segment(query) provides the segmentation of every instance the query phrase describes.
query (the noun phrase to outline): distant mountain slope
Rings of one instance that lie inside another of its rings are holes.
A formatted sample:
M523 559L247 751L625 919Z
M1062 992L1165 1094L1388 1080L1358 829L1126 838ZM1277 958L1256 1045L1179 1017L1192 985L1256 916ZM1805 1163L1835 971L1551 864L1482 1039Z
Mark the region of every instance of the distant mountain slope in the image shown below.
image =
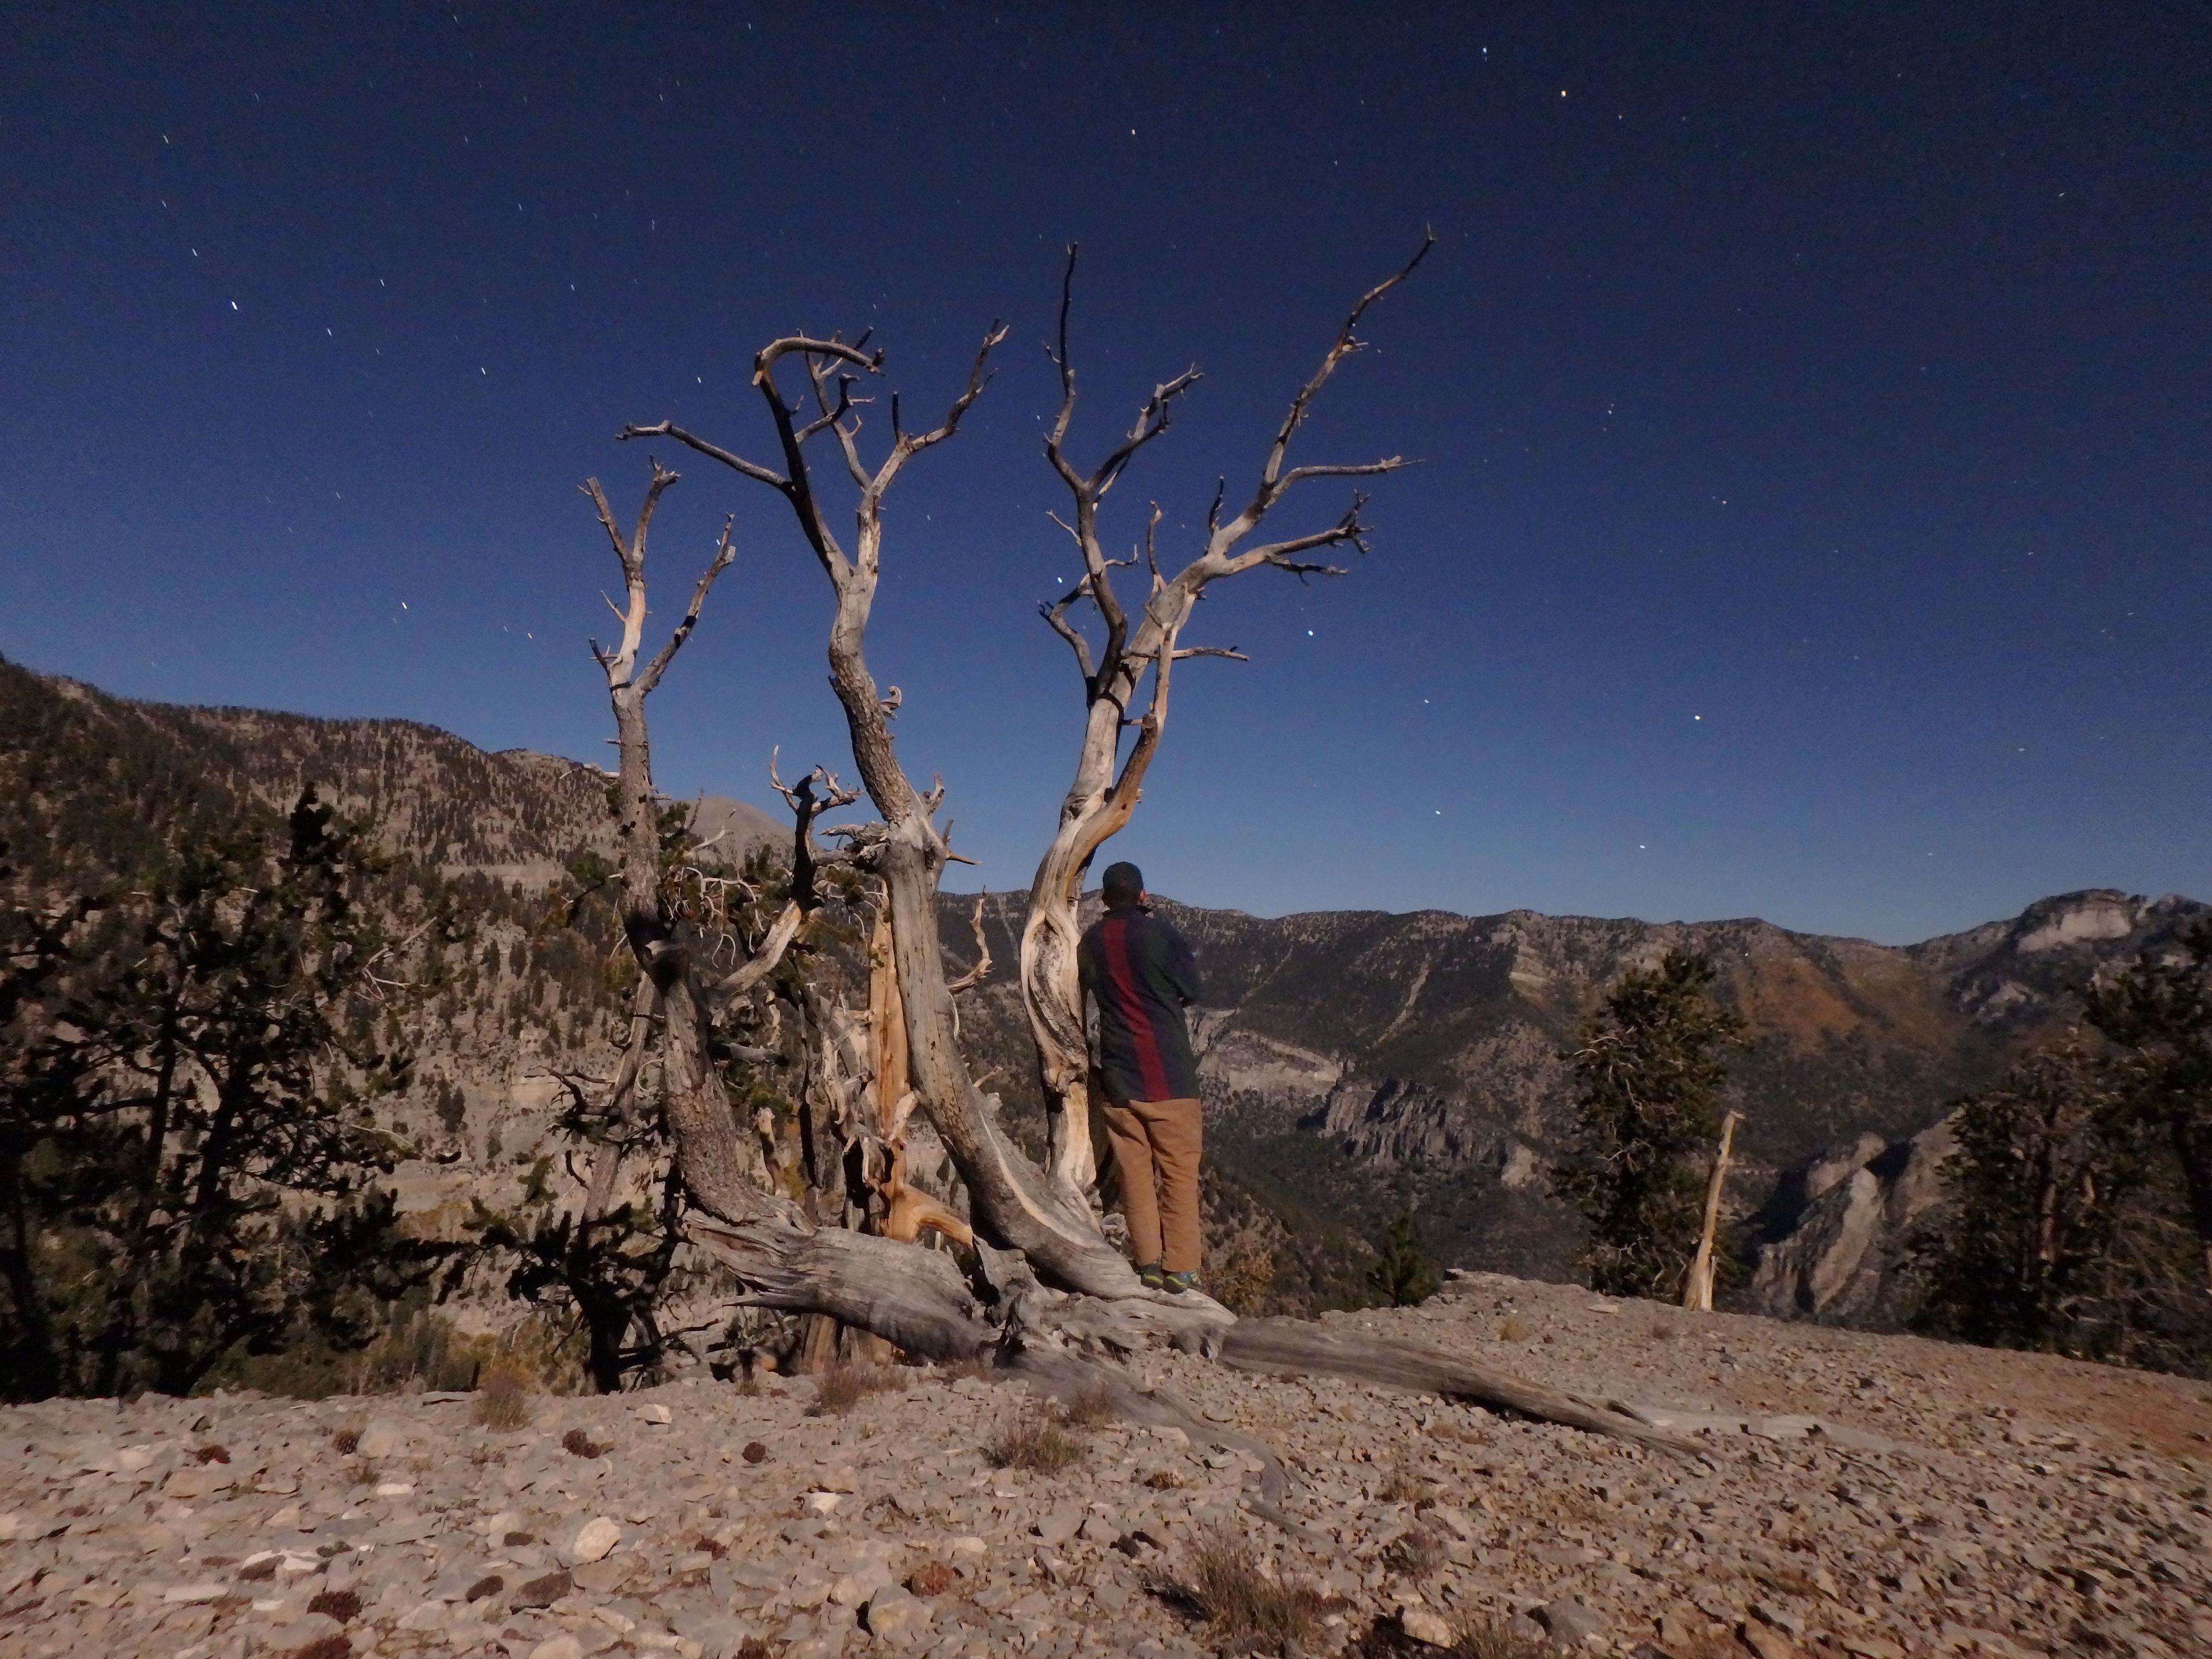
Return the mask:
M447 874L480 873L536 889L586 848L614 849L606 803L607 775L586 764L524 750L489 753L437 728L398 720L334 720L247 709L196 708L119 699L73 680L46 677L0 660L0 829L17 863L39 881L82 872L129 873L151 867L169 848L235 821L245 811L285 811L309 782L343 811L373 817L386 849ZM701 802L701 823L732 854L787 832L764 811L744 803L712 796Z
M1711 951L1753 1040L1734 1064L1731 1097L1747 1116L1735 1199L1764 1237L1785 1232L1807 1203L1808 1166L1831 1148L1899 1144L1938 1121L1953 1097L1990 1079L2017 1048L2071 1016L2071 988L2163 938L2204 905L2097 890L2039 901L2016 917L1904 948L1794 933L1754 920L1686 924L1507 914L1322 912L1272 919L1162 903L1197 945L1208 994L1198 1023L1214 1160L1288 1217L1370 1231L1401 1206L1418 1208L1436 1254L1449 1264L1565 1277L1577 1246L1574 1218L1549 1195L1545 1171L1566 1145L1572 1098L1559 1049L1619 975L1678 945ZM480 967L446 998L422 1037L426 1097L415 1115L441 1160L408 1173L410 1204L440 1204L540 1151L560 1068L598 1063L608 995L599 966L612 941L582 940L545 921L544 890L580 851L612 852L604 774L579 763L520 751L489 754L447 732L404 720L347 720L131 702L0 662L0 839L33 884L147 870L170 848L252 811L282 811L309 781L341 805L375 816L386 847L481 906ZM1013 976L1024 897L1000 893L985 900L994 973L963 1007L964 1042L1019 1133L1041 1139L1032 1056ZM699 822L728 854L787 831L757 808L708 797ZM946 950L963 965L973 957L969 896L945 895L939 915Z
M1197 946L1209 1005L1198 1024L1216 1158L1234 1158L1263 1188L1316 1214L1373 1218L1407 1204L1419 1210L1437 1253L1451 1264L1562 1277L1570 1271L1577 1239L1574 1219L1549 1196L1544 1170L1567 1145L1573 1100L1560 1049L1619 976L1678 945L1710 951L1723 969L1723 994L1747 1018L1752 1045L1733 1060L1729 1098L1746 1115L1735 1198L1763 1237L1785 1231L1805 1203L1803 1170L1826 1150L1869 1136L1898 1142L1935 1123L1954 1097L1990 1079L2020 1046L2072 1017L2072 991L2106 963L2130 958L2206 907L2176 896L2154 901L2101 889L2039 901L2018 917L1905 948L1793 933L1756 920L1686 924L1509 914L1474 919L1445 913L1316 913L1270 920L1162 903ZM984 991L966 1022L970 1042L1002 1067L992 1086L1033 1100L1019 1000L1004 980ZM986 907L994 956L1012 960L1022 899L995 895ZM946 905L948 947L969 954L964 903Z

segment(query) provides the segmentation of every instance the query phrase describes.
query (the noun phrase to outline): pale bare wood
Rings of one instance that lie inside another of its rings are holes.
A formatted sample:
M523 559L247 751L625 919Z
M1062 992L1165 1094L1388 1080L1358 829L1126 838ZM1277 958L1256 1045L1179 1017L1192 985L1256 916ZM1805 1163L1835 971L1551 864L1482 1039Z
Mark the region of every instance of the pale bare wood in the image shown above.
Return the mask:
M1054 359L1061 385L1061 404L1043 441L1047 459L1070 492L1073 518L1062 521L1084 562L1084 573L1060 599L1039 607L1046 623L1072 647L1084 684L1086 715L1073 775L1054 834L1036 869L1020 941L1019 978L1046 1097L1052 1171L1064 1185L1087 1191L1097 1176L1090 1127L1090 1071L1078 964L1078 908L1083 878L1099 847L1128 823L1166 723L1169 665L1190 656L1244 657L1232 647L1179 646L1179 635L1211 582L1265 566L1301 576L1343 573L1299 556L1319 548L1349 544L1365 550L1361 496L1330 526L1251 549L1242 545L1294 485L1308 478L1371 476L1399 469L1404 459L1284 468L1289 448L1319 392L1345 357L1362 349L1357 326L1370 307L1421 263L1436 240L1431 232L1407 264L1358 299L1315 372L1296 394L1266 453L1252 498L1240 514L1221 523L1218 495L1202 550L1170 578L1160 571L1157 543L1161 512L1154 503L1144 533L1148 592L1134 622L1117 594L1112 572L1136 562L1108 558L1099 532L1100 505L1139 451L1168 429L1176 404L1201 379L1194 366L1157 386L1119 441L1086 473L1070 461L1065 447L1078 399L1069 329L1079 247L1069 246ZM1082 601L1095 609L1104 635L1097 650L1069 614ZM1143 716L1133 722L1131 711L1147 670L1156 677ZM1133 722L1138 733L1124 758L1121 736Z
M794 355L810 363L810 385L818 387L826 364L841 363L872 374L883 359L838 341L791 335L772 342L756 356L755 374L785 462L781 473L749 462L734 470L783 494L832 587L836 603L829 648L831 683L844 711L860 778L883 821L854 842L854 854L885 882L897 980L906 1018L910 1085L960 1171L978 1231L1029 1255L1056 1284L1096 1293L1124 1296L1140 1288L1128 1263L1107 1243L1081 1197L1038 1171L1000 1130L958 1054L955 1010L936 933L935 897L939 877L951 854L933 819L941 792L918 790L902 770L889 727L894 704L879 690L867 668L864 635L880 574L883 498L907 460L951 436L985 384L988 357L1006 332L997 325L987 332L963 388L938 426L909 432L892 399L890 452L873 471L856 464L851 422L799 423L775 384L776 365ZM832 532L806 463L805 434L836 431L857 488L849 552ZM654 428L629 428L625 437L663 431L717 459L737 459L663 424Z
M1725 1181L1730 1161L1733 1133L1741 1115L1732 1110L1726 1115L1709 1182L1699 1240L1686 1282L1683 1306L1693 1311L1713 1311L1713 1279L1712 1259Z
M1345 1335L1314 1322L1274 1318L1239 1320L1222 1334L1218 1358L1231 1367L1277 1375L1321 1374L1415 1392L1437 1394L1687 1455L1698 1455L1703 1449L1695 1442L1560 1391L1469 1363L1440 1350L1378 1337L1366 1332Z

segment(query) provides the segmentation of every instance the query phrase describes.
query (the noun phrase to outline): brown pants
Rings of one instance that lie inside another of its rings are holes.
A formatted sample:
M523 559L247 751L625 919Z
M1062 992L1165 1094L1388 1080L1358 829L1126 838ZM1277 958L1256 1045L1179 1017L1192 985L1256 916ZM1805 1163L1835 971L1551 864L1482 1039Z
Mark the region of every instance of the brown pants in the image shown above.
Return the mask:
M1169 1273L1197 1272L1200 1264L1199 1182L1202 1130L1201 1106L1195 1097L1155 1102L1105 1102L1103 1109L1135 1261L1141 1266L1159 1261Z

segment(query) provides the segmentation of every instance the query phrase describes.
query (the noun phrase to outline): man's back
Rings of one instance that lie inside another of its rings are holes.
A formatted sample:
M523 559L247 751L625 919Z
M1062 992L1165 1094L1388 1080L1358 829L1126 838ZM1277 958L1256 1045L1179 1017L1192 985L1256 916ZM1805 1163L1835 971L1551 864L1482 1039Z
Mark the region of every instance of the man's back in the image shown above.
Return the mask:
M1183 1009L1200 997L1200 987L1192 949L1175 927L1133 903L1118 904L1084 934L1078 954L1082 982L1098 1008L1100 1060L1109 1097L1129 1102L1196 1098L1200 1085Z

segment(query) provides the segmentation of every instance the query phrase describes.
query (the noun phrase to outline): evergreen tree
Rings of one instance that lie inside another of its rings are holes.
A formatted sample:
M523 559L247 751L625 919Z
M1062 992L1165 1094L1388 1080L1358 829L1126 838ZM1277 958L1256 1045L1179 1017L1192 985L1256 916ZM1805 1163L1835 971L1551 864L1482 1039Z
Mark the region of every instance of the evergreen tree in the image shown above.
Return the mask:
M2201 1261L2200 1290L2212 1293L2212 917L2202 917L2183 931L2172 951L2147 951L2128 970L2085 993L2086 1019L2106 1036L2134 1053L2139 1066L2138 1108L2147 1123L2167 1139L2184 1184Z
M1413 1213L1408 1209L1389 1222L1377 1260L1368 1273L1369 1284L1387 1304L1395 1306L1414 1306L1434 1294L1442 1284L1439 1273L1428 1256Z
M1977 1342L2106 1358L2123 1357L2133 1303L2132 1251L2124 1248L2132 1204L2148 1174L2143 1133L2134 1101L2140 1079L2124 1061L2088 1048L2077 1035L2058 1047L2026 1055L1998 1085L1962 1102L1954 1119L1958 1144L1942 1174L1953 1209L1929 1267L1930 1291L1920 1319L1927 1329Z
M391 1200L368 1184L406 1150L374 1121L373 1103L405 1085L408 1055L378 1041L396 1000L407 997L402 955L437 955L450 934L442 915L426 915L404 947L391 945L361 903L361 889L380 868L357 827L337 822L308 790L291 815L279 851L248 829L207 841L144 888L110 890L40 914L20 891L7 916L6 1063L0 1078L0 1286L9 1299L0 1359L7 1394L187 1392L229 1352L269 1352L309 1324L333 1341L366 1340L382 1303L428 1272L432 1255L398 1237Z
M1590 1225L1590 1240L1582 1261L1594 1288L1607 1293L1678 1299L1701 1229L1706 1170L1719 1127L1716 1097L1725 1074L1722 1055L1741 1041L1742 1021L1709 996L1717 970L1705 955L1673 951L1656 969L1627 973L1566 1055L1577 1081L1579 1107L1577 1159L1555 1176L1555 1188L1580 1208Z

